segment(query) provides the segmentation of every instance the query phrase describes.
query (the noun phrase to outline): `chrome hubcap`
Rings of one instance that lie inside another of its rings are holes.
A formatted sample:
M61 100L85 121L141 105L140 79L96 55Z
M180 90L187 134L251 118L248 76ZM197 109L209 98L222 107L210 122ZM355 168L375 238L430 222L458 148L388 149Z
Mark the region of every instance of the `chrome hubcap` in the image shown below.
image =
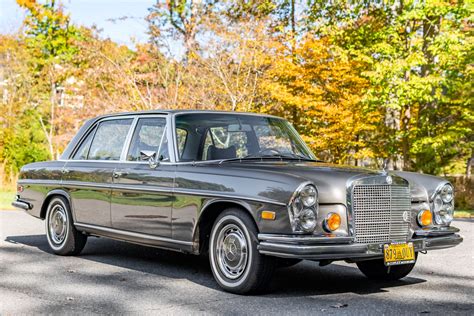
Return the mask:
M245 270L248 262L248 250L247 241L241 229L237 226L233 224L228 224L218 234L216 242L216 258L220 269L225 276L230 279L235 279L241 276Z
M60 205L55 205L51 211L49 219L49 228L50 236L53 242L57 244L61 244L64 240L66 236L67 226L67 218L65 209Z

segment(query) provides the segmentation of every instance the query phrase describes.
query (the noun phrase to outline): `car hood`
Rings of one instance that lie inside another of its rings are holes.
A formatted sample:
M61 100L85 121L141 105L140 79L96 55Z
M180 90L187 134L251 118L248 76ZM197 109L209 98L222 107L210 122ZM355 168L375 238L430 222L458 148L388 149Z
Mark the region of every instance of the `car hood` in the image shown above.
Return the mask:
M221 164L225 168L236 170L236 175L242 176L263 177L270 180L274 177L271 175L276 173L280 176L285 175L298 183L309 181L315 184L319 193L319 200L321 204L346 204L347 196L347 184L351 179L360 177L382 175L382 171L376 171L364 168L337 165L315 162L310 162L265 161L261 162L248 162ZM283 198L274 196L270 198L281 200Z
M261 161L257 162L237 162L221 164L221 166L231 169L237 169L236 176L241 176L264 177L268 179L272 179L271 174L285 175L299 181L299 183L306 181L311 181L317 186L319 193L319 199L321 204L346 204L347 196L347 186L350 181L360 178L378 176L385 176L388 174L381 170L375 170L359 167L331 164L327 163L313 162L285 161ZM399 177L408 181L410 188L412 201L416 202L429 201L431 197L440 185L449 182L444 179L439 177L410 172L394 171L387 171L393 177ZM275 196L274 199L282 199Z

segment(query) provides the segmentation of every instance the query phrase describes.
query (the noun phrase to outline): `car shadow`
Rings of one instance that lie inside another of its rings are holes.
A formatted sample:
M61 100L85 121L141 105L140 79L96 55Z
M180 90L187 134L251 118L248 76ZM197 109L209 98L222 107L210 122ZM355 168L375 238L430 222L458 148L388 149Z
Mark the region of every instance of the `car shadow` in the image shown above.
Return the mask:
M202 256L197 256L154 248L129 243L103 238L92 238L88 239L87 245L78 257L82 259L119 267L148 274L178 279L186 279L192 282L212 289L220 290L213 278L207 258ZM304 261L294 266L276 270L271 283L262 293L267 297L286 297L316 295L325 295L345 293L354 293L362 295L384 292L393 287L406 286L427 282L423 279L410 277L394 282L376 282L366 279L359 271L355 265L342 264L337 262L321 268L317 262ZM4 240L9 243L20 244L39 249L45 253L53 255L47 243L45 235L26 235L22 236L9 236ZM11 251L30 251L25 246Z

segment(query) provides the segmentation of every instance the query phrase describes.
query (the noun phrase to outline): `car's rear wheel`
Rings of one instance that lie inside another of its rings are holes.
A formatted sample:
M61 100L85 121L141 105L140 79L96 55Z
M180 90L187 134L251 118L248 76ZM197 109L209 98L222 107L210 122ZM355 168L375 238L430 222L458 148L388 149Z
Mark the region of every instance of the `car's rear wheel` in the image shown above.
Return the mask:
M220 286L225 290L234 293L241 294L245 294L262 290L268 284L274 269L274 262L273 258L262 255L257 251L257 229L253 220L248 214L238 209L230 208L221 213L216 220L211 231L209 245L209 256L212 273Z
M47 209L45 222L46 224L46 234L49 246L54 253L60 255L76 255L80 253L86 244L87 236L76 230L73 224L71 212L68 202L65 198L59 196L53 198L50 202Z
M377 259L373 260L369 260L365 261L357 262L357 265L359 269L364 275L370 279L381 281L393 281L398 280L406 276L411 272L415 265L416 261L414 263L408 264L389 266L385 266L383 259Z

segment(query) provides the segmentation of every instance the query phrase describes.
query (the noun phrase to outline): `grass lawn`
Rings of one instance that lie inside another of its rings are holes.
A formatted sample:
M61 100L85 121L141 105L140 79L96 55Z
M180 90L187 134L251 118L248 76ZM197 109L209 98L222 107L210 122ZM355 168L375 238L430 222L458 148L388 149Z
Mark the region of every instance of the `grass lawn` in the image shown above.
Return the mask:
M474 218L474 210L455 210L454 215L455 218Z
M11 210L15 209L11 204L13 201L15 197L15 192L13 191L0 191L0 210Z

